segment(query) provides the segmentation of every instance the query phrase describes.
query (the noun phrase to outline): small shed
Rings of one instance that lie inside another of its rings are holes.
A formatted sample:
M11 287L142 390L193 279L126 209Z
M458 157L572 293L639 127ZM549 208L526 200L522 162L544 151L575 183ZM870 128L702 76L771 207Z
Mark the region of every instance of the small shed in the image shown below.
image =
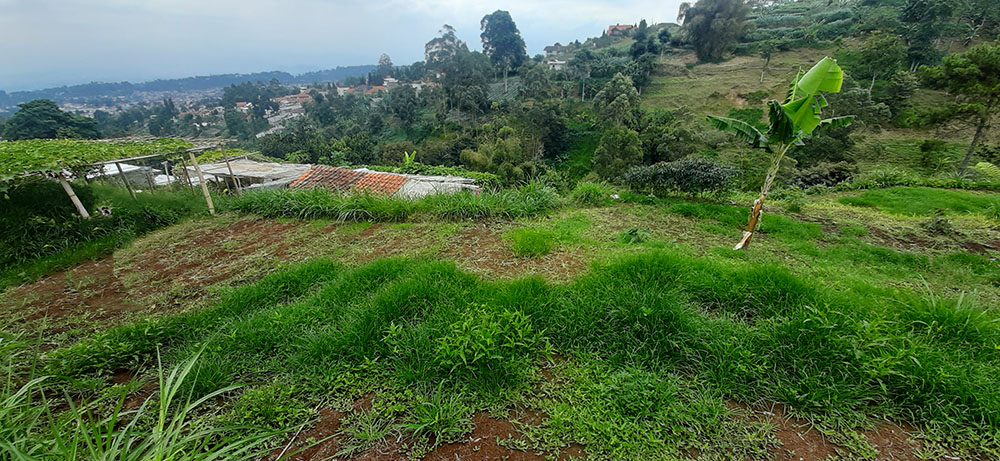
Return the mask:
M228 162L205 163L200 165L202 172L213 177L217 181L226 182L228 187L235 188L238 180L240 188L256 185L268 186L272 183L290 182L310 169L310 164L263 162L242 158L232 159ZM193 172L192 166L187 168Z

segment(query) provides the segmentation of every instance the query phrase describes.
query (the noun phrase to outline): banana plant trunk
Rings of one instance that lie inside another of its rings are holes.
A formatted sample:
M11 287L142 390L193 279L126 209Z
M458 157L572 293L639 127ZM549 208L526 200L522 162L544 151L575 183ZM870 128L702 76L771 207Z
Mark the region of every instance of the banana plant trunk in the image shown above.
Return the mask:
M744 249L750 245L753 236L759 226L763 206L769 191L775 179L779 169L781 161L792 144L788 144L780 147L767 174L759 196L753 203L750 210L750 214L747 226L743 232L742 238L733 250L739 250Z

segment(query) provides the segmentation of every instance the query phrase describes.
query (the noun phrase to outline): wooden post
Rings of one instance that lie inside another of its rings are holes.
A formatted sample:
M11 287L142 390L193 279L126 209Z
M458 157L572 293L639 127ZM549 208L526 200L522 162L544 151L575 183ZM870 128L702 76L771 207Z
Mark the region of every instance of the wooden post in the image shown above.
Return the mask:
M227 155L224 155L224 159L231 177L233 178L233 180L237 194L238 195L242 194L240 181L234 174L232 169Z
M191 188L193 192L194 187L189 175L186 165L185 161L181 157L181 164L182 168L183 176L188 186L191 187Z
M58 178L62 186L68 195L81 216L84 218L89 218L90 216L86 209L80 201L74 192L71 186L65 178L61 173L57 173Z
M193 152L188 151L189 157L192 162L199 180L203 194L206 200L209 210L210 214L214 215L215 213L214 205L205 180L195 157Z
M151 194L154 193L154 188L155 190L152 174L152 169L150 166L149 168L145 170L145 174L149 188L149 191Z
M164 174L166 177L166 185L169 191L171 173L169 169L169 162L167 161L163 161L162 163Z
M130 195L134 199L136 199L136 195L131 186L130 183L125 175L120 163L115 162L116 167L120 174L120 176L124 183Z

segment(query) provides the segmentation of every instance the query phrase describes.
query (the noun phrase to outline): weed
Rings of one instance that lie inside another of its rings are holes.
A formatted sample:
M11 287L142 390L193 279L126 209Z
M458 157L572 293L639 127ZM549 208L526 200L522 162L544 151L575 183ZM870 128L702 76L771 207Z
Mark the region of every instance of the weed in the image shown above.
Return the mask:
M305 422L313 413L297 395L298 391L293 383L275 381L258 388L248 390L242 394L235 404L230 417L237 425L245 426L266 427L277 429L282 429L297 426Z
M445 391L441 385L428 397L419 394L410 416L411 422L404 424L405 428L409 429L418 437L434 437L438 443L446 443L456 441L462 435L471 431L472 427L471 421L468 416L468 410L462 401L462 394Z
M649 241L651 238L651 234L647 231L634 227L633 227L626 230L621 233L618 240L622 243L629 244L640 244Z

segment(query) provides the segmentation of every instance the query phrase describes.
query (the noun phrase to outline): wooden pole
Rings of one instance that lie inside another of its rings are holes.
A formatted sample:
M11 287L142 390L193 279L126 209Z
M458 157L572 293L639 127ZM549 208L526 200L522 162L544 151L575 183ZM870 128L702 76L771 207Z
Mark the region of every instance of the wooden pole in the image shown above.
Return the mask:
M116 162L115 164L119 172L120 176L124 183L130 195L133 199L137 199L135 193L132 188L130 183L125 175L120 163Z
M65 178L60 172L57 176L62 186L70 198L80 215L84 218L89 218L90 216L86 209L81 202L74 192L71 186Z
M163 161L162 163L164 174L166 177L166 185L169 191L171 173L169 169L169 162L167 161Z
M242 195L240 180L234 174L232 169L227 155L224 155L224 159L231 177L232 177L234 182L237 195Z
M149 191L151 194L154 193L154 184L152 174L152 169L151 167L144 170L147 181L149 187Z
M193 152L188 152L189 157L192 162L199 180L203 194L206 200L209 210L210 214L214 215L215 213L214 205L205 180Z
M183 175L187 185L188 185L193 191L194 187L188 172L185 161L181 157L181 163Z

